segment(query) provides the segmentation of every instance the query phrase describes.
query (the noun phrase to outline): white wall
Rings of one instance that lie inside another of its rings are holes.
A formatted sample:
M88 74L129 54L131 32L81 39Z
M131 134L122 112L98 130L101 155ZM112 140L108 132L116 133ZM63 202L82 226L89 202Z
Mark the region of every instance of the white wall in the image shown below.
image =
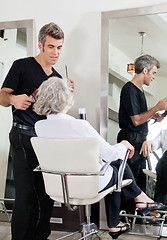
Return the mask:
M70 0L50 0L46 1L32 0L27 1L21 0L16 0L12 1L10 0L2 1L0 6L1 10L0 19L1 22L6 21L33 19L35 20L36 31L36 35L43 24L53 21L56 22L65 31L65 41L62 56L56 67L64 77L65 73L64 65L68 64L69 75L75 82L75 100L76 102L72 112L73 116L78 116L78 107L85 107L87 111L87 118L94 127L99 131L100 107L100 83L101 51L101 11L109 11L119 9L123 9L157 4L167 2L166 0L127 0L129 1L121 0ZM0 112L1 116L0 117L2 120L2 113Z
M124 79L122 80L121 78L121 80L126 82L131 80L133 76L127 72L127 63L129 63L133 62L133 59L132 59L119 49L113 45L109 44L109 68L114 71L119 75L119 79L121 77Z

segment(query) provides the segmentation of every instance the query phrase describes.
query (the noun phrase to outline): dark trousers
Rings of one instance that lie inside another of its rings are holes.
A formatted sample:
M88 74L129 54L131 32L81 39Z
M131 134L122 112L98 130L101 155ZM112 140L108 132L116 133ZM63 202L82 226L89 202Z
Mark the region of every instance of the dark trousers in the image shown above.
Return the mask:
M15 191L15 200L13 212L12 217L12 240L46 240L51 233L50 226L50 218L53 206L54 201L46 194L44 184L43 178L41 172L34 172L33 169L38 165L38 161L36 157L30 142L30 138L36 135L34 131L23 130L13 126L9 135L10 139L12 153L13 171L14 175Z
M159 201L165 204L167 203L167 151L165 151L162 156L158 161L157 165L156 166L157 180L155 190L155 195L154 197L155 201Z
M132 171L135 178L137 184L142 190L142 191L146 192L146 176L143 172L142 170L146 168L146 158L141 155L140 154L140 150L143 143L146 139L146 135L141 134L141 133L129 131L127 130L120 130L120 131L118 134L117 141L118 143L122 141L122 140L126 140L128 141L134 146L135 150L134 156L130 159L128 159L128 164Z
M119 217L121 201L121 193L119 192L113 192L112 194L108 194L105 198L105 206L106 210L107 222L109 228L117 226L120 220ZM125 168L123 179L131 179L133 180L131 184L126 186L122 188L122 193L124 196L124 197L126 200L133 199L139 195L140 193L141 195L141 189L137 186L132 172L128 165L128 163ZM109 184L103 190L110 187L117 182L117 175L114 175ZM118 171L120 164L121 160L118 160L111 163L112 166L118 170L115 171Z

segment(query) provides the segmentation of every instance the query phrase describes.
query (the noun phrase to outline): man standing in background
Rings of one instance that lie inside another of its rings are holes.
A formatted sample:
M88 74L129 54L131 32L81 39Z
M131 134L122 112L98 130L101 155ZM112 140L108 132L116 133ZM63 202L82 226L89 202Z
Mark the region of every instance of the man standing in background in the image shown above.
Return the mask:
M143 85L149 86L154 79L158 68L160 68L160 64L158 60L153 57L149 55L142 55L135 60L135 74L132 80L128 82L124 85L122 89L120 98L119 117L119 126L121 129L117 137L117 142L121 142L124 138L128 141L134 146L135 150L134 156L130 159L128 159L128 163L134 175L137 184L145 193L146 189L146 177L142 170L146 168L146 158L142 155L140 155L140 151L142 144L146 139L148 132L148 120L152 118L157 119L157 121L161 121L163 118L158 111L167 109L167 97L157 103L154 107L149 110L147 108L147 104L143 89Z

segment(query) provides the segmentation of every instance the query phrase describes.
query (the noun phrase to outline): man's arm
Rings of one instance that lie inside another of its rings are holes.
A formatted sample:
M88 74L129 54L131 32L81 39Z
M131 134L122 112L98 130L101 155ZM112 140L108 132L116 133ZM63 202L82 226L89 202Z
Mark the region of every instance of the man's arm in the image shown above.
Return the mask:
M0 91L0 105L5 106L3 107L7 107L11 105L11 98L13 90L8 88L2 88Z
M16 109L25 110L30 106L33 101L34 103L34 99L30 97L29 98L26 94L16 95L12 95L12 94L14 90L13 90L9 88L2 88L0 91L0 105L5 106L3 107L7 107L13 105Z
M160 100L155 106L146 112L142 113L138 115L130 116L131 119L134 126L136 126L140 125L144 123L155 115L158 111L165 110L167 109L167 98L163 98L165 99Z

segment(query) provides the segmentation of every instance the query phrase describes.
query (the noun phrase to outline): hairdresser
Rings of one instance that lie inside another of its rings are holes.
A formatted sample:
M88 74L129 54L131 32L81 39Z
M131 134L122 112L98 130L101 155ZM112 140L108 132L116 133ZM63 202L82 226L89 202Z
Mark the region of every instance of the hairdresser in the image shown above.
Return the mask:
M35 122L44 118L44 116L40 116L32 111L32 106L35 101L31 95L35 95L36 91L43 81L52 76L55 76L61 78L61 75L52 67L57 61L60 55L64 39L64 34L61 28L54 23L50 23L43 26L39 32L38 41L39 52L38 56L19 59L14 62L7 75L0 91L0 105L5 107L12 106L13 116L13 126L9 134L11 146L13 167L15 190L16 195L12 217L12 221L11 225L12 231L12 240L46 240L50 234L50 217L53 205L53 200L46 194L43 181L42 174L39 172L33 172L33 169L39 164L31 145L30 140L31 136L36 136L34 129ZM73 86L74 88L74 82L70 80Z

